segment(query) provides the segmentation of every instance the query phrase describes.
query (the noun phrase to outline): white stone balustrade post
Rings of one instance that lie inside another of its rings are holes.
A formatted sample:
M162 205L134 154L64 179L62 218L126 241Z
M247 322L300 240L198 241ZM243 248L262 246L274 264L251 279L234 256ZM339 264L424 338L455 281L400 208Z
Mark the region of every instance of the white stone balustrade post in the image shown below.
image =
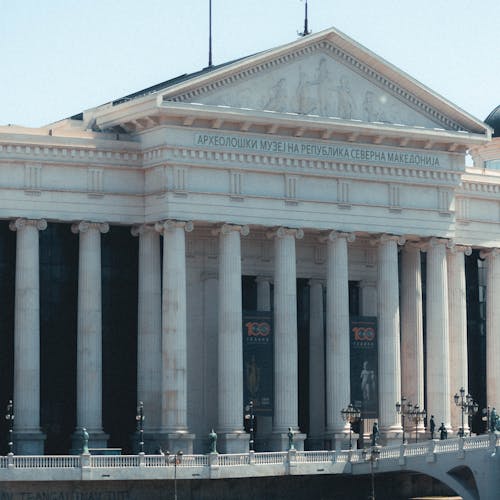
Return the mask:
M249 435L243 431L243 356L242 333L242 296L241 273L241 235L249 235L249 226L243 226L224 224L221 228L215 231L219 233L219 283L218 294L219 298L218 317L218 432L220 437L221 449L227 453L239 453L248 451Z
M18 219L10 223L10 229L17 232L16 243L15 300L14 353L14 401L15 407L14 434L15 449L16 453L30 455L43 454L45 437L40 428L40 300L39 277L39 231L46 229L47 224L45 220Z
M451 397L463 387L468 395L467 315L465 269L465 255L471 255L471 247L452 246L447 253L447 272L449 296L449 344L450 366L450 393ZM461 426L461 409L452 402L451 406L451 423L453 431L457 433ZM464 418L464 432L469 433L468 418Z
M400 332L399 290L398 271L398 255L397 244L404 244L404 239L396 236L382 235L379 241L378 252L378 281L377 298L378 317L379 381L379 426L381 433L388 442L399 439L402 431L400 416L396 412L395 405L401 398Z
M268 233L268 237L274 238L275 259L274 292L274 409L273 430L274 438L271 446L276 450L283 450L288 448L288 429L292 428L294 432L298 432L298 357L296 285L296 258L295 239L303 239L303 233L302 229L290 229L281 227L277 230ZM295 434L295 448L302 449L305 434Z
M107 233L109 229L109 224L83 221L72 225L71 229L74 234L79 234L78 306L77 319L77 429L73 437L73 446L76 450L81 445L78 429L82 427L86 428L89 435L89 447L106 447L108 436L103 432L102 421L102 290L101 267L101 233Z
M495 248L490 250L481 252L481 257L487 259L487 276L486 319L486 369L487 391L487 403L492 408L494 407L498 412L500 408L500 373L499 369L500 349L500 337L498 334L498 326L500 322L500 249Z
M347 407L351 400L350 373L349 298L348 265L348 242L353 242L355 238L354 234L339 233L334 231L330 233L327 239L327 290L326 323L326 430L328 438L335 444L335 448L339 449L349 434L349 423L343 420L341 410Z
M424 409L424 360L423 337L423 318L421 264L421 254L419 245L409 242L403 248L401 254L401 343L402 395L414 405L418 405L420 410ZM419 432L423 432L423 419L419 426Z
M162 347L161 351L162 361L161 394L161 423L162 433L166 433L166 440L163 444L174 451L180 449L185 453L192 453L192 443L194 436L188 432L187 413L187 317L185 233L193 230L192 222L175 221L170 220L156 224L156 229L163 234L163 277L162 300Z
M433 238L429 242L427 253L427 297L426 318L427 350L427 412L434 415L438 426L442 421L450 432L450 408L453 403L450 393L449 320L448 311L448 281L446 251L447 241Z
M161 427L161 362L162 342L161 311L161 277L160 236L153 225L144 224L132 227L131 234L139 237L138 288L138 323L137 368L137 400L143 402L146 416L144 423L144 439L147 451L155 451L158 440L156 436Z

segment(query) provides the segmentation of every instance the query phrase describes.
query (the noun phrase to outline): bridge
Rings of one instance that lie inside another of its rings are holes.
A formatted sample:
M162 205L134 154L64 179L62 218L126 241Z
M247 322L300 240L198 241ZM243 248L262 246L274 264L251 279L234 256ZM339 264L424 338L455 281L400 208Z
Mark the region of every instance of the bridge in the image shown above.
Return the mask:
M376 474L388 472L418 472L434 478L447 485L465 500L492 500L500 498L500 434L491 433L478 436L451 439L442 441L434 440L396 446L377 447L364 450L324 451L302 451L292 450L280 452L233 454L181 455L110 455L24 456L10 455L0 458L0 482L65 481L109 481L186 480L266 477L292 475L332 475L336 474L359 475Z

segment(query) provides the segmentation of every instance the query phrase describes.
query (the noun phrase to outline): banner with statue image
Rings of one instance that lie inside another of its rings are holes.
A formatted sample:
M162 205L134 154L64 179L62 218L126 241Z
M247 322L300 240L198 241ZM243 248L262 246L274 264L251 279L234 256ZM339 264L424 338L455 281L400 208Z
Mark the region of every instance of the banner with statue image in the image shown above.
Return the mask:
M243 311L243 336L244 400L242 404L246 405L253 400L254 414L259 415L272 416L273 412L274 370L273 343L272 311Z
M351 401L355 406L361 410L361 419L374 418L378 418L378 358L377 335L377 317L350 317L350 370L351 392Z

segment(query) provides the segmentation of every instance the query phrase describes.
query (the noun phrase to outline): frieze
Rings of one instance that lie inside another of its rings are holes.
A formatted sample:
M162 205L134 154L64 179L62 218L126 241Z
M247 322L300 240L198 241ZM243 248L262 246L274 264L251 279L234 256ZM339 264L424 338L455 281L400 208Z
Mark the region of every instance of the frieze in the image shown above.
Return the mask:
M296 141L281 139L270 139L253 136L246 136L206 133L194 134L194 145L206 148L222 148L240 151L252 151L260 153L280 154L315 158L319 160L330 160L353 161L364 163L379 163L426 168L433 168L444 169L449 160L442 155L412 151L403 151L394 149L369 147L361 145L356 145L337 143L331 143L323 144L318 142Z
M33 146L10 144L0 144L0 161L3 159L10 159L17 157L35 157L39 160L53 160L78 162L78 160L87 161L93 161L97 163L106 163L113 162L113 167L117 162L122 163L124 162L139 165L142 159L142 154L138 152L124 152L105 150L99 150L83 148L75 148L48 146Z

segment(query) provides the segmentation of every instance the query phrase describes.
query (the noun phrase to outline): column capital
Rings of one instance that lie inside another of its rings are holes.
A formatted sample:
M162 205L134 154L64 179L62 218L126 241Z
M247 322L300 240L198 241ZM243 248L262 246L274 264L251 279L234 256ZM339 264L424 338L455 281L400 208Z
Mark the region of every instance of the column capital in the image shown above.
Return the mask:
M451 249L455 244L453 240L453 239L440 238L436 237L431 237L428 241L427 247L436 247L440 245L445 245L447 249Z
M18 218L17 220L11 221L9 225L9 229L15 232L27 226L34 226L38 231L47 229L47 223L45 219L34 219Z
M72 224L71 231L75 234L88 232L91 229L97 229L100 233L104 234L108 232L110 228L108 223L93 222L85 221L80 221L82 222Z
M166 221L156 222L155 225L155 230L162 234L168 231L170 231L176 228L184 228L185 232L192 232L194 228L194 225L192 221L164 220Z
M276 229L271 230L266 233L266 237L269 239L278 238L283 238L290 235L298 239L302 239L304 236L304 231L299 228L292 228L280 227Z
M469 256L472 254L472 250L471 246L459 245L453 243L452 245L448 246L447 247L449 251L450 254L455 254L462 253L467 256Z
M271 276L267 276L261 275L263 276L258 276L255 278L255 282L258 283L272 283L273 281L273 277Z
M132 236L136 237L142 234L144 234L148 232L156 232L156 229L154 224L136 224L131 227L130 231L132 235Z
M387 234L385 233L370 239L370 243L373 247L374 246L387 243L391 241L395 241L399 246L403 246L406 242L406 237L401 235L397 235Z
M497 257L500 253L500 248L489 248L487 249L481 250L479 256L483 259L485 259L493 257Z
M325 287L326 283L326 281L324 278L316 277L312 277L308 282L308 284L309 286L318 285Z
M249 234L250 230L248 225L238 225L225 223L220 226L212 230L212 235L216 235L221 234L226 235L232 232L239 232L242 236L246 236Z
M327 234L323 236L320 236L319 240L322 242L333 242L339 239L344 238L345 238L348 243L351 243L355 241L356 237L355 233L349 232L344 232L333 230Z

